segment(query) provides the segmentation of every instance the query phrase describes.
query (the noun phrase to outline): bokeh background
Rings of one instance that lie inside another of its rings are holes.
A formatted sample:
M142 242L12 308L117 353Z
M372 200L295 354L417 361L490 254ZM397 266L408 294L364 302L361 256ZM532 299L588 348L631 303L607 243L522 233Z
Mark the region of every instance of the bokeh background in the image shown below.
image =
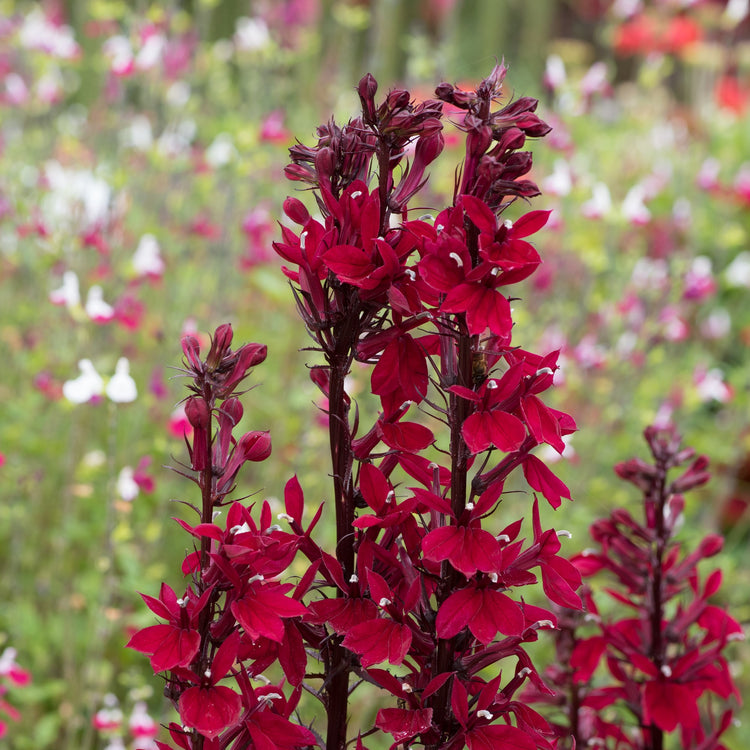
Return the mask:
M725 571L719 599L743 623L750 621L748 550L750 487L750 12L747 0L222 0L0 2L0 607L1 747L25 749L153 748L153 724L174 718L144 657L123 647L130 631L151 621L136 592L156 593L161 580L180 586L179 564L190 541L170 517L186 513L178 501L191 501L192 485L164 467L184 457L180 335L190 330L204 336L222 322L232 322L237 340L267 342L270 354L245 402L248 428L273 430L274 457L245 473L241 491L275 499L295 471L315 504L326 499L326 438L304 363L314 361L273 250L284 197L296 188L282 177L288 148L296 138L309 144L320 121L356 115L355 83L371 70L385 91L396 84L425 99L442 79L473 86L502 58L508 63L507 96L535 96L554 132L534 145L534 177L545 192L533 205L554 211L536 244L545 262L515 304L516 343L536 351L561 349L563 366L555 399L580 425L558 470L575 497L549 523L572 531L569 553L585 548L589 522L621 503L635 509L638 501L613 475L612 464L643 450L640 435L647 423L675 420L689 444L710 457L715 478L686 508L685 547L712 530L726 535L725 551L713 562ZM461 156L460 131L448 128L448 145L424 198L427 210L450 202L455 167ZM750 698L749 649L738 643L731 664L742 690ZM728 747L738 750L750 744L747 724L731 730ZM366 378L354 372L351 390L366 403Z

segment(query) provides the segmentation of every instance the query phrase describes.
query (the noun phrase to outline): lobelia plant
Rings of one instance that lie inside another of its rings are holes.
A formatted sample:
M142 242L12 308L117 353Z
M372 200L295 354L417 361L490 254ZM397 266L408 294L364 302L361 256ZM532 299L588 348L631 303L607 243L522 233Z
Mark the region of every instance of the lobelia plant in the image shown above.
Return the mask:
M615 586L604 589L619 608L626 608L629 617L601 616L590 585L583 588L586 612L561 611L556 635L557 659L544 675L557 690L555 696L537 696L564 709L564 719L554 724L560 748L597 746L616 749L663 750L668 734L679 732L679 747L696 750L722 750L719 738L733 722L732 696L739 700L724 653L730 642L743 637L742 627L720 607L708 602L721 586L721 570L714 570L702 581L697 564L721 551L723 539L714 533L704 537L695 550L684 553L677 536L683 521L684 493L708 482L707 459L682 446L676 429L650 427L644 432L654 463L635 458L615 466L618 476L634 484L643 494L643 519L638 520L622 507L591 526L591 535L597 546L571 559L586 579L604 571ZM682 474L670 480L669 471L682 467Z
M311 186L321 216L315 219L300 200L288 197L283 210L299 231L284 226L276 250L286 263L297 307L320 358L310 375L327 400L336 540L328 551L312 537L323 506L305 526L302 484L293 476L284 489L285 513L274 520L268 501L255 508L232 498L241 466L270 454L270 437L264 432L233 434L243 414L239 390L250 370L265 358L265 346L251 343L233 351L231 327L218 327L205 360L194 337L183 338L184 370L192 380L184 411L194 431L188 443L190 464L178 469L201 489L196 525L178 521L196 540L181 569L191 579L180 595L164 583L159 598L143 595L146 605L165 622L139 630L127 645L149 655L154 672L165 673L165 692L179 710L180 722L170 724L171 746L187 750L364 747L367 736L379 731L391 736L391 748L422 747L431 749L553 748L551 726L518 695L525 683L548 690L524 646L557 622L551 607L581 608L579 570L561 555L558 533L542 527L536 495L531 506L531 539L522 538L522 518L495 519L510 476L518 473L556 509L570 491L532 451L543 443L562 453L563 437L577 429L571 417L546 405L540 396L552 386L558 353L534 354L513 343L510 287L531 275L542 261L527 238L545 225L549 211L531 211L511 222L502 215L516 200L540 194L530 179L531 154L522 150L528 137L543 137L550 129L534 112L538 101L526 97L498 106L506 68L501 64L472 92L441 83L434 99L415 104L407 91L394 90L376 105L377 83L369 74L359 82L362 115L341 127L332 120L319 128L316 146L294 145L286 176ZM442 104L460 114L459 126L466 134L466 155L456 177L453 204L432 217L409 218L409 205L427 181L425 170L442 152ZM371 393L380 401L376 423L364 426L344 382L355 361L371 366ZM379 711L372 726L349 728L349 697L364 682L391 694L392 705ZM321 702L326 727L296 714L303 690ZM540 579L548 607L527 603L521 591ZM303 576L293 579L289 570L298 553L308 561Z

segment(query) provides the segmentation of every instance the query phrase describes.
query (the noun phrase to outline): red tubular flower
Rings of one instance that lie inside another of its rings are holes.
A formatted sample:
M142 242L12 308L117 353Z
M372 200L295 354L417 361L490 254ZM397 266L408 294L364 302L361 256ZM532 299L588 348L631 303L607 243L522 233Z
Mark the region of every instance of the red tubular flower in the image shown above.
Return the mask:
M178 598L172 588L163 582L159 599L141 593L141 595L148 607L158 616L168 620L167 624L148 626L135 633L128 642L127 647L151 655L151 665L155 672L169 671L177 667L188 667L196 655L200 646L201 638L196 626L198 618L210 595L210 589L194 602L192 593L188 590L183 598Z
M232 635L224 641L217 651L210 665L197 680L199 684L190 687L181 694L179 701L179 711L182 724L193 729L209 739L215 738L226 729L235 726L239 721L242 711L242 703L240 695L229 687L217 684L229 671L237 656L240 635L235 630Z

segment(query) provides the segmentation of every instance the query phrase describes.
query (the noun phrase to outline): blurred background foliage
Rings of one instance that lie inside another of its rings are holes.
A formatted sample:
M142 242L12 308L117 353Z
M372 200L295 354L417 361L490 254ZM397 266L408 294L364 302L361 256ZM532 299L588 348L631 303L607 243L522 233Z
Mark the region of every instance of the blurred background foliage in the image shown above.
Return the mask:
M295 471L314 505L326 499L326 454L317 393L304 368L314 360L271 246L289 186L281 173L294 138L311 143L316 125L334 113L340 122L356 113L355 84L367 70L377 75L382 91L399 84L424 99L442 79L474 85L503 57L510 67L507 96L534 95L554 132L533 146L536 178L544 192L533 207L555 209L537 244L545 263L515 304L516 343L532 350L561 349L563 365L556 402L576 417L580 428L559 471L576 500L546 521L574 532L569 553L585 548L589 522L618 505L639 502L616 481L611 465L641 450L640 432L649 422L673 418L691 445L711 457L715 478L687 514L685 545L716 529L726 535L722 600L744 624L750 621L746 559L750 494L750 303L750 26L746 3L729 0L256 0L0 2L0 340L5 364L0 382L0 643L15 647L33 682L9 695L22 714L3 741L20 750L104 748L117 733L97 730L94 718L111 693L126 712L143 699L158 722L172 718L145 659L122 648L131 628L150 622L136 591L155 593L162 579L179 588L179 564L189 541L169 516L188 513L175 501L191 500L192 485L165 469L186 455L180 436L179 338L184 331L210 332L221 322L232 321L237 342L264 341L270 353L245 401L247 428L273 430L274 457L245 474L240 491L274 499ZM100 397L77 405L62 395L63 384L78 377L78 360L88 358L107 381L120 357L127 357L139 394L131 404ZM447 127L447 149L422 200L428 210L450 201L455 167L461 156L460 131ZM750 695L747 646L737 645L734 667L745 695ZM352 376L352 392L367 406L365 372ZM750 742L747 728L736 728L728 747L743 748ZM507 517L529 510L526 499L507 502Z

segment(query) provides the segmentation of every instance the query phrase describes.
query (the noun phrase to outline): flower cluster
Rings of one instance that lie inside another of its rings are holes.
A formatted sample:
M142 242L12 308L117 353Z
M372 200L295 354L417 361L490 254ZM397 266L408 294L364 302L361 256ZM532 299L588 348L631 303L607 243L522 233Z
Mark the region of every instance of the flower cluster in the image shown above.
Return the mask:
M572 418L545 405L540 395L552 385L557 354L537 355L512 344L512 317L507 288L531 275L541 260L528 238L546 223L548 212L532 211L513 221L500 217L517 199L539 194L536 184L523 178L531 167L531 154L520 150L529 136L543 136L550 128L534 114L536 100L521 99L496 109L506 68L500 65L471 93L442 83L435 99L415 104L406 91L394 90L376 106L377 83L369 74L358 85L363 115L340 128L333 120L319 129L316 147L293 146L287 176L311 184L322 216L316 220L298 198L288 198L283 209L300 233L286 227L275 249L292 267L283 270L292 283L300 314L324 361L311 368L312 378L327 400L337 541L334 555L321 548L310 535L321 513L303 528L303 489L294 477L285 489L287 534L273 524L269 507L263 503L258 524L247 507L227 500L242 462L264 458L270 445L264 433L248 433L235 442L231 433L243 412L234 391L248 369L266 354L257 344L230 352L231 329L221 326L204 361L193 338L182 342L195 392L184 403L193 431L189 464L204 497L198 526L183 525L199 542L182 567L194 580L182 597L164 584L159 598L144 597L149 608L166 622L139 631L129 645L150 655L155 672L168 672L167 691L179 708L183 728L171 727L178 747L304 747L319 741L308 729L288 722L304 686L321 699L328 717L324 747L342 750L351 739L346 711L355 679L392 693L397 706L380 710L372 728L391 735L395 746L418 742L429 748L483 747L505 743L529 749L546 743L547 723L514 696L527 680L544 685L523 645L556 622L551 610L526 603L516 590L540 579L548 600L562 607L580 608L578 571L561 554L557 532L542 527L537 501L533 503L533 538L521 537L522 518L494 527L488 519L503 500L505 480L520 467L529 485L557 508L570 492L532 451L543 443L562 453L564 436L576 430ZM425 169L442 151L442 102L464 113L460 125L467 133L466 157L452 205L431 218L409 219L407 204L426 182ZM371 365L371 391L381 406L375 425L362 427L344 383L355 360ZM287 699L280 684L254 690L249 681L278 660L293 693ZM283 577L298 550L309 560L309 568L295 586ZM307 654L322 662L322 686L313 689ZM214 523L215 508L230 504L225 526ZM503 660L510 666L490 676L486 670ZM240 691L220 682L231 675Z
M616 466L618 476L636 485L643 494L644 518L638 521L625 509L615 510L609 518L595 522L590 530L597 547L572 558L585 579L604 571L616 585L607 591L619 608L627 607L628 617L601 613L591 589L585 587L586 621L595 625L595 633L584 637L584 615L580 612L565 612L560 619L557 666L549 671L550 682L560 689L551 702L565 705L566 720L557 725L561 747L585 746L595 739L608 748L662 749L667 733L679 732L681 748L720 748L719 737L732 724L732 697L739 698L724 653L730 641L743 637L742 627L722 607L709 602L721 587L722 575L718 568L703 579L696 568L701 561L719 553L723 539L710 533L691 551L685 552L676 538L683 519L684 493L705 483L709 478L705 456L695 457L692 449L683 449L674 428L657 430L651 426L645 433L654 463L635 458ZM669 480L668 471L683 466L682 475Z
M233 334L229 324L217 328L204 360L198 340L187 334L183 339L185 373L192 379L184 410L192 429L189 447L190 464L178 469L200 488L202 505L192 506L200 518L197 525L180 522L196 539L195 550L186 557L182 571L193 578L180 597L169 585L163 584L158 598L142 595L151 612L167 622L142 628L132 636L128 646L149 655L154 671L168 673L165 692L178 706L181 722L170 727L172 738L179 748L245 747L251 740L259 747L285 747L284 741L291 736L305 745L315 740L311 733L286 721L300 696L298 651L279 653L277 646L283 640L289 618L298 617L308 611L300 602L286 595L292 585L277 581L295 555L299 541L272 525L269 505L264 503L258 527L242 503L228 501L240 469L247 461L262 461L271 454L269 433L251 430L238 437L233 434L244 412L236 392L252 368L266 359L266 346L253 344L231 349ZM290 683L297 686L294 699L283 699L281 688L265 685L255 690L250 681L279 656ZM226 524L213 523L222 508L226 507ZM236 682L233 688L221 682L230 676ZM228 729L220 744L217 739L224 729Z

